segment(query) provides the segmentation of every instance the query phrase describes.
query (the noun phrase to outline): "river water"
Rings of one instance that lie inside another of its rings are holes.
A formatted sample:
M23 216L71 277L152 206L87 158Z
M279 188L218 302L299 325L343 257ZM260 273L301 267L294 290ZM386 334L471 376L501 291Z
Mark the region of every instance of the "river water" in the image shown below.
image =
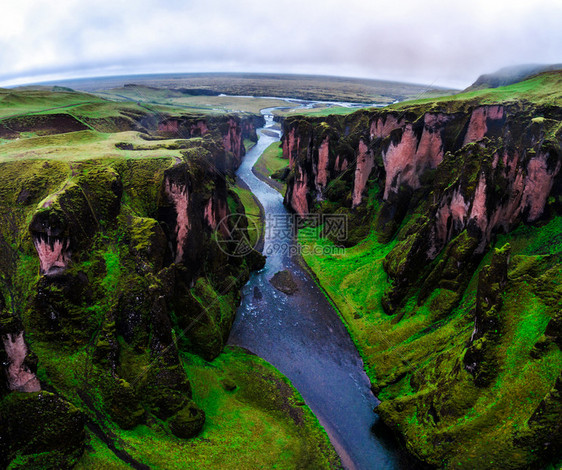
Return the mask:
M266 221L264 252L268 257L264 269L254 273L243 290L243 297L229 339L229 344L244 347L269 362L291 380L328 434L345 467L349 469L397 469L404 468L394 447L378 439L370 429L379 418L372 412L378 402L371 392L369 381L364 371L362 360L341 320L328 301L307 273L299 265L288 248L295 246L289 231L277 230L272 227L288 217L281 195L253 174L252 168L261 154L271 143L279 141L280 133L275 127L270 108L262 111L266 119L265 127L258 130L259 140L245 157L237 173L263 205ZM299 290L291 297L274 288L269 281L280 270L290 270Z

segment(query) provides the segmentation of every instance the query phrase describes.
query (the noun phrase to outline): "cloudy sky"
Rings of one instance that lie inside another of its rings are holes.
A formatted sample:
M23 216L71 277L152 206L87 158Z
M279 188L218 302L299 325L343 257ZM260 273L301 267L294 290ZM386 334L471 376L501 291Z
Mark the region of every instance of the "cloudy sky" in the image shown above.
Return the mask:
M419 0L198 0L95 0L63 0L58 2L38 0L17 0L3 3L0 21L0 86L76 77L166 72L208 72L232 71L305 73L387 79L463 88L475 80L478 75L509 65L525 63L562 63L562 2L558 0L473 0L469 1Z

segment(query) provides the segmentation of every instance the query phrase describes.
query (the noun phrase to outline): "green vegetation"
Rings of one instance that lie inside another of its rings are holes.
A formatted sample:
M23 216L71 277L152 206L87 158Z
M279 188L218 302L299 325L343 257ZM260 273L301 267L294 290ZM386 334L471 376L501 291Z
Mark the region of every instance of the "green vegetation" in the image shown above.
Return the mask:
M130 466L122 461L96 436L92 433L89 433L89 443L87 446L83 456L74 468L78 470L105 469L126 470L130 470Z
M508 103L521 103L525 101L541 105L558 105L562 104L562 74L558 71L541 73L540 74L527 80L510 85L496 88L471 91L457 94L458 95L409 101L393 105L393 108L400 109L414 105L427 104L443 104L459 102L477 102L481 104Z
M243 206L245 216L248 218L248 235L251 246L258 247L264 235L265 225L263 210L255 195L248 189L242 187L239 185L233 185L231 189L239 198ZM232 206L231 211L233 213L242 213L236 208Z
M129 431L118 430L118 435L133 457L155 469L183 468L204 469L221 467L234 468L334 468L339 461L318 421L304 404L299 394L281 374L263 360L236 348L229 348L210 364L193 355L184 354L182 362L194 388L194 399L206 412L206 423L199 437L186 441L166 434L166 422L156 422ZM93 455L86 455L85 459L91 459Z
M201 96L186 94L178 90L162 88L157 88L139 85L129 85L124 87L106 90L96 93L101 97L118 101L129 101L154 105L165 105L188 112L195 112L209 114L234 113L250 113L257 114L260 110L265 108L291 105L284 101L264 98L253 98L233 96Z
M303 109L299 108L293 109L288 109L284 108L279 110L275 110L273 114L285 117L293 115L317 116L319 117L333 115L344 115L351 114L357 111L358 107L349 107L326 105L319 104L312 108L307 108ZM365 108L369 107L367 104Z
M225 204L261 221L259 204L248 190L234 186L233 171L237 155L224 151L222 129L231 116L214 117L205 122L210 130L203 137L170 139L160 134L154 113L137 104L109 102L95 97L85 103L79 93L22 90L6 92L14 106L0 121L0 336L24 331L28 353L24 366L35 372L46 392L24 394L8 390L4 380L0 385L0 468L71 468L130 468L117 455L158 468L207 468L227 459L234 467L263 466L295 467L303 462L313 468L333 468L339 462L324 432L286 379L260 359L236 350L223 351L240 297L240 290L252 270L263 266L263 257L257 253L245 258L228 258L217 243L225 236L212 228ZM178 239L178 198L192 229L183 240ZM187 131L203 117L183 114L177 118ZM58 108L46 108L48 95L56 94L52 101ZM213 162L219 162L227 176L214 170Z
M435 431L422 422L418 410L428 407L439 397L441 404L439 428L446 429L449 440L440 444L447 449L447 468L493 468L493 461L516 461L520 465L526 465L525 454L512 444L512 436L524 432L529 417L524 410L537 408L562 368L562 354L558 348L549 347L540 360L529 363L529 357L534 345L541 337L554 312L541 292L549 286L562 285L562 271L559 266L543 275L544 281L534 282L529 260L544 256L545 248L539 241L553 230L562 232L562 218L557 218L545 227L532 229L527 227L499 239L495 246L501 246L508 239L513 248L514 261L510 266L508 287L505 293L502 310L503 330L495 352L500 368L487 393L480 393L474 385L470 374L458 366L458 358L462 357L464 345L474 326L471 313L476 301L478 270L474 275L459 305L443 320L437 316L440 291L435 292L422 307L411 301L406 304L404 316L397 322L383 311L381 303L388 281L383 265L384 258L397 243L380 244L374 231L362 242L335 255L317 255L314 246L323 247L323 253L329 253L333 242L317 237L317 230L307 229L300 232L300 242L305 247L304 258L339 311L363 357L369 377L383 402L378 411L388 423L407 436L410 450L420 457L440 465L434 458L433 441ZM558 244L556 254L559 264L562 257L562 245ZM487 255L480 266L489 262Z
M256 144L257 143L252 140L245 138L243 141L245 150L247 152L253 148Z
M548 160L549 170L542 179L555 175L560 164L560 117L562 73L546 73L517 84L491 90L479 90L450 97L398 104L383 110L360 111L352 115L321 118L294 117L285 122L285 136L292 132L301 145L292 156L300 171L308 172L308 203L313 211L348 215L349 239L341 241L323 236L322 227L302 229L299 234L304 260L339 312L363 357L374 392L383 401L376 411L416 457L439 468L538 468L560 459L560 427L562 372L562 237L560 176L553 176L553 186L538 191L531 181L523 191L540 201L546 198L542 217L529 221L523 201L519 213L505 211L509 201L518 201L514 187L517 171L525 176L542 157ZM413 187L404 180L382 198L388 161L382 159L389 146L402 143L406 124L412 124L419 145L427 127L426 112L451 113L446 125L438 126L444 149L443 161L434 169L419 172L419 185ZM373 154L373 167L359 206L351 209L356 169L332 173L333 179L321 193L314 193L318 148L329 138L328 169L334 168L336 157L353 163L361 138ZM491 131L480 142L464 145L464 133L475 106L504 103L503 119L485 123ZM469 223L479 181L485 182L484 227L482 231ZM383 138L367 138L372 123L381 118L383 123L390 117L404 119L403 125ZM290 174L288 191L292 190L294 174ZM461 211L458 218L443 211Z
M202 431L195 439L185 440L170 435L166 422L157 420L128 431L112 428L122 447L135 459L155 469L184 468L205 469L223 466L230 468L276 467L281 468L335 468L339 461L323 429L286 378L262 359L236 348L228 348L216 359L209 363L192 354L185 354L181 360L194 390L194 400L205 410L206 420ZM76 468L129 468L112 453L95 435L91 435L89 446Z
M282 180L284 171L288 166L288 160L282 157L282 150L280 146L277 142L274 142L263 152L254 166L253 170L258 177L282 193L284 193L286 183Z
M168 144L175 144L178 139L159 140L157 144L149 144L141 138L139 132L129 131L114 133L101 133L89 130L47 136L33 137L24 140L6 141L0 146L0 161L8 161L16 159L40 159L77 161L101 158L144 158L181 156L181 150L164 147ZM133 145L144 145L144 150L130 150L116 147L123 142Z
M104 100L96 96L84 93L70 92L55 92L44 90L14 90L0 89L0 118L5 118L18 115L38 113L62 108L80 106L85 104L98 103L104 102Z

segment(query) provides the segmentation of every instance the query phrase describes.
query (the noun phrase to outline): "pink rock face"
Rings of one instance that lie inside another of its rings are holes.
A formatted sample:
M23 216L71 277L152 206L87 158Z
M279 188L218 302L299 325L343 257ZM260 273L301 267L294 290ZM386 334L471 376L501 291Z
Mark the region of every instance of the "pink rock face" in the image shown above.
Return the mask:
M206 122L202 121L198 121L196 124L192 125L191 130L191 135L193 136L198 135L203 136L208 133L208 128Z
M491 215L490 214L488 225L485 232L486 238L486 242L490 240L493 229L501 227L506 231L510 230L516 222L519 215L522 209L522 200L525 183L525 179L522 170L520 169L511 184L508 192L509 196L508 201L503 205L496 207Z
M252 122L247 121L243 121L242 124L243 131L245 135L250 135L255 129L255 128Z
M529 160L526 168L521 165L520 156L516 151L511 157L505 152L502 159L504 163L506 175L510 181L507 193L509 197L503 205L496 207L490 217L485 231L488 242L494 229L501 227L505 230L511 230L521 215L526 215L526 220L532 222L536 220L543 214L546 202L554 184L554 179L560 170L560 163L549 173L547 163L547 156L542 153Z
M232 153L240 163L240 161L243 153L242 148L243 148L242 133L240 128L237 123L234 119L230 119L228 123L229 127L228 131L223 137L223 144L226 150L232 152Z
M371 123L370 133L371 139L376 138L384 138L390 135L391 132L395 129L397 129L403 126L402 120L398 120L392 115L386 115L383 117L381 117L375 120Z
M14 335L10 334L2 337L2 339L9 362L7 369L7 376L9 389L15 391L26 392L27 393L41 391L40 383L36 376L23 364L28 352L22 332Z
M436 226L435 224L437 242L441 247L450 239L450 228L452 225L449 221L455 222L461 225L467 224L466 223L469 205L458 188L453 193L452 198L438 209L436 216Z
M180 122L176 119L171 119L164 122L159 123L158 127L158 131L163 133L172 134L178 134L179 132ZM190 125L189 132L191 136L202 136L209 132L208 131L207 123L204 121L199 121Z
M499 155L496 153L495 152L493 159L492 165L492 169L496 169L499 161Z
M298 214L302 216L307 215L309 210L308 207L307 197L308 189L308 178L306 173L302 172L300 168L297 168L295 178L293 189L291 197L291 205L293 209Z
M40 259L40 273L44 275L49 275L63 271L67 268L70 261L69 244L68 240L57 239L47 236L46 238L42 237L34 237L33 243Z
M168 121L161 123L160 122L158 126L158 130L159 132L168 133L178 133L179 129L179 124L177 120L168 120Z
M328 180L328 173L329 151L329 139L327 136L322 143L319 148L318 159L318 165L316 181L316 186L318 190L324 189L327 184Z
M227 206L225 201L218 199L213 196L208 202L204 210L204 217L209 227L213 230L218 229L226 237L230 237L230 232L226 222L226 218L228 211Z
M290 130L290 131L287 137L283 140L283 144L282 148L283 152L283 158L288 159L290 168L293 169L295 161L294 156L298 151L298 146L300 142L300 139L296 138L296 132L294 128Z
M420 185L419 179L424 170L436 168L441 162L443 158L443 145L440 130L450 119L448 115L427 113L424 117L424 128L419 143L411 124L405 126L400 142L396 144L391 143L386 152L382 152L386 175L384 199L388 198L390 192L396 192L401 184L405 184L416 190Z
M549 172L547 162L547 155L540 153L525 165L521 160L518 151L511 154L505 153L501 157L497 155L493 158L497 165L501 158L503 168L496 167L496 171L501 171L508 182L505 194L506 198L502 205L498 204L489 212L486 205L488 186L485 174L481 172L471 203L468 217L468 205L458 188L454 193L450 201L441 206L436 214L435 234L436 242L428 254L432 258L438 253L438 249L451 239L451 222L458 222L457 227L466 227L470 221L480 228L482 236L476 252L483 253L494 232L501 228L505 231L512 230L523 215L528 222L534 222L543 214L546 202L554 184L554 180L561 168L559 164Z
M538 219L542 214L554 182L554 178L560 170L560 162L551 174L547 169L546 155L541 152L538 156L530 160L527 166L527 177L525 183L525 187L523 195L523 206L529 208L528 220L532 222Z
M334 167L336 172L343 172L347 169L348 165L347 159L343 158L342 158L340 162L340 157L339 154L336 158L335 165Z
M475 220L477 224L485 234L486 232L487 220L486 205L486 180L483 173L481 175L475 193L473 201L470 215L470 219Z
M188 215L189 197L187 187L178 185L167 180L165 188L167 195L174 204L176 212L176 239L177 241L175 263L181 262L183 258L185 242L186 242L190 227L190 223Z
M363 192L370 174L374 166L374 157L373 153L369 151L368 147L362 139L359 141L357 162L356 166L352 202L352 207L358 206L362 201Z
M488 130L487 123L487 119L496 120L502 119L504 115L504 110L503 106L483 106L475 109L472 113L467 132L464 140L464 144L472 142L476 142L484 138Z

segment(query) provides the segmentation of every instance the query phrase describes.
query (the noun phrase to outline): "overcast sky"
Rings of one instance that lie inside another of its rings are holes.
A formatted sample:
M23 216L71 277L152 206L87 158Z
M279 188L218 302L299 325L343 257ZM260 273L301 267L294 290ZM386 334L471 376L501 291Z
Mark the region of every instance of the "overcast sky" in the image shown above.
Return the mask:
M134 0L75 0L49 1L11 0L3 3L0 21L0 86L66 78L144 73L233 71L305 73L387 79L462 88L473 82L479 74L493 71L503 66L524 63L562 63L562 2L558 0L473 0L469 1L407 0L261 0Z

